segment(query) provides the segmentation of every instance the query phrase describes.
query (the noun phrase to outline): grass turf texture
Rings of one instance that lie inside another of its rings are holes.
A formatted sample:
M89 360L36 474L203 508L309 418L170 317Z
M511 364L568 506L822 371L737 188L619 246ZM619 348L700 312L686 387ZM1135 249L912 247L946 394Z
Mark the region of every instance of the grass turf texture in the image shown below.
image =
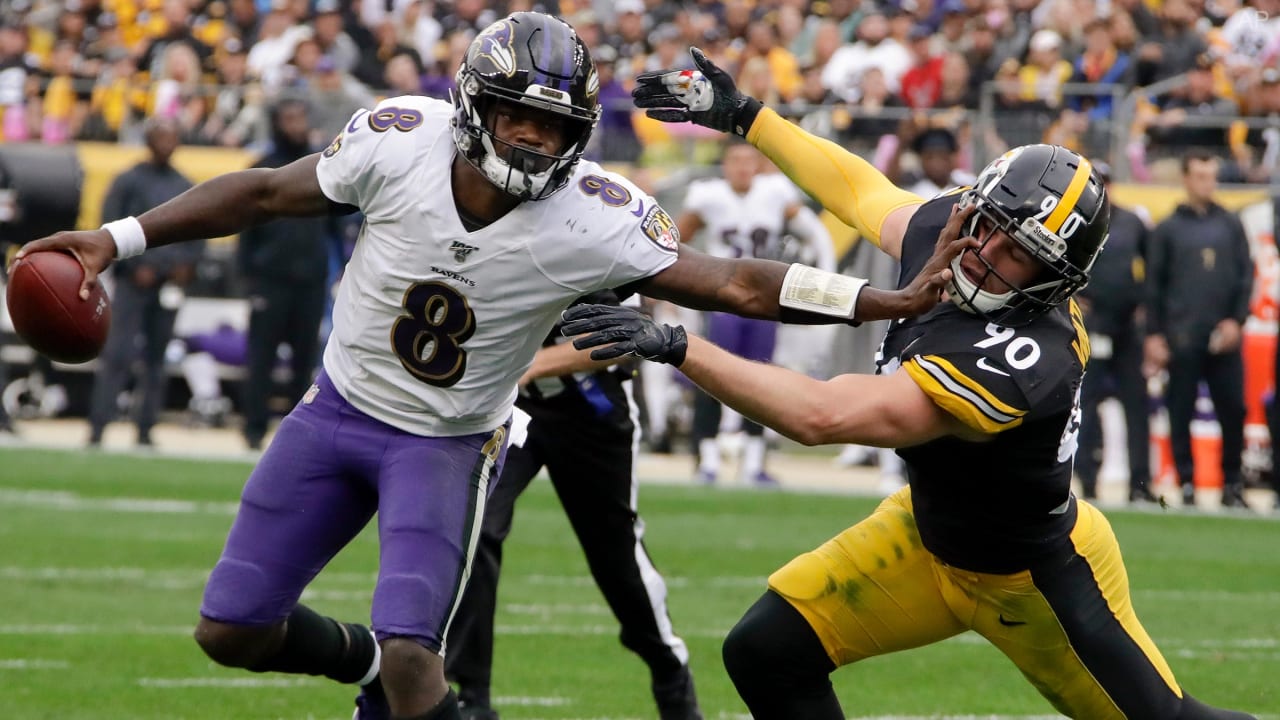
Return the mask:
M207 661L190 638L204 581L220 551L248 464L0 449L0 685L6 719L80 718L348 718L353 691L322 680L224 670ZM1185 688L1207 702L1280 718L1280 522L1113 510L1109 513L1125 554L1139 614ZM616 624L591 581L574 538L549 484L535 482L519 504L500 589L494 695L504 718L654 718L645 666L618 645ZM702 704L708 718L746 716L719 660L720 639L763 589L766 574L866 515L875 505L873 499L798 493L767 493L649 485L640 491L647 547L668 580L674 625L689 645ZM876 659L837 671L833 681L850 717L957 716L1053 716L1048 706L997 651L971 634L930 647ZM376 539L367 531L322 573L305 598L316 610L347 620L366 620L376 564Z

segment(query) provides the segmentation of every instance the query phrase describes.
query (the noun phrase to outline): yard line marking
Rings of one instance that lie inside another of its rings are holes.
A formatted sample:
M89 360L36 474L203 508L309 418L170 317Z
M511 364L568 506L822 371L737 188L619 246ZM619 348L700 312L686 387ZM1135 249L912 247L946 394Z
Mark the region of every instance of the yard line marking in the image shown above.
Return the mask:
M9 624L0 626L0 635L25 636L62 635L191 635L194 625L146 625L142 624L122 625L37 624Z
M265 678L261 677L237 678L203 677L179 678L155 678L146 677L138 679L137 684L143 687L166 689L203 687L216 688L287 688L320 685L320 681L307 678Z
M549 604L525 603L509 603L502 606L503 610L512 614L523 615L533 615L545 617L555 615L577 615L612 616L612 612L607 605L600 603L574 604L563 603Z
M546 707L557 707L570 705L573 701L569 698L556 696L539 697L535 696L500 696L491 698L490 706L499 706Z
M70 668L70 662L63 660L54 660L24 659L19 658L15 659L0 659L0 670L58 670Z
M61 491L0 489L0 505L71 511L140 513L151 514L201 514L234 515L239 503L198 501L169 499L118 497L86 497L70 491Z

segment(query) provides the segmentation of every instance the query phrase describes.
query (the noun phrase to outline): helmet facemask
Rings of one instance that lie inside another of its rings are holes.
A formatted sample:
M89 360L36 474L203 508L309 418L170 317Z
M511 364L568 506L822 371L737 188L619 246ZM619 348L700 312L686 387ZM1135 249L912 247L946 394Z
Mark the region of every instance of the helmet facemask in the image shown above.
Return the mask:
M976 203L977 208L964 232L980 240L978 247L965 249L951 263L953 277L947 288L952 302L965 311L978 315L995 324L1010 327L1025 325L1060 304L1086 284L1088 279L1087 269L1082 270L1073 266L1064 256L1066 243L1033 218L1027 218L1020 224L994 204L987 202L971 190L962 202ZM982 253L998 232L1003 232L1043 266L1038 276L1025 288L1005 278ZM966 253L972 253L985 270L977 282L966 275L961 263ZM981 289L993 277L1009 290L997 293Z

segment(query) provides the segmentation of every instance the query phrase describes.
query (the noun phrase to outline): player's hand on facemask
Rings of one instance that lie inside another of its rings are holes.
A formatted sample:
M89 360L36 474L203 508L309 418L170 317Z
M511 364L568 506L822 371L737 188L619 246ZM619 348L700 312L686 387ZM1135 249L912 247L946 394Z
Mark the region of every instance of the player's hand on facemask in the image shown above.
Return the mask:
M691 47L690 52L697 70L672 70L643 73L638 76L632 94L636 107L646 108L646 116L665 122L689 122L720 131L745 136L757 114L763 106L760 101L740 93L731 77L711 61L697 47Z
M590 359L598 361L609 360L629 354L648 360L678 366L684 361L688 344L686 333L682 326L672 326L658 323L648 316L632 308L595 304L574 305L563 313L562 335L574 337L573 344L576 349L598 348L591 352Z
M903 298L904 306L901 317L914 317L928 311L940 302L948 300L947 289L953 277L952 261L967 249L976 249L979 244L977 239L966 234L966 225L976 210L976 206L959 203L952 208L951 214L935 245L934 253L922 269L905 288L899 291Z

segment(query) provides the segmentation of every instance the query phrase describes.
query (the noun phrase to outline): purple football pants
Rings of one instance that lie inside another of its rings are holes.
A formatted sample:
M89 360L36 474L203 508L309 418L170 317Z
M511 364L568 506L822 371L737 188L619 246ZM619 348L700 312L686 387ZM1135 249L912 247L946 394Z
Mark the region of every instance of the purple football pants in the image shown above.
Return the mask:
M747 318L727 313L710 312L707 319L707 338L715 344L745 359L767 363L772 361L777 333L777 321Z
M377 510L380 549L378 577L372 600L372 627L379 638L408 637L436 652L442 652L443 640L468 577L490 483L497 481L506 449L506 427L487 433L455 437L422 437L393 428L350 406L323 372L313 387L286 418L243 489L239 510L222 553L206 585L201 614L210 620L241 625L270 625L288 616L306 586L331 558L362 530Z

